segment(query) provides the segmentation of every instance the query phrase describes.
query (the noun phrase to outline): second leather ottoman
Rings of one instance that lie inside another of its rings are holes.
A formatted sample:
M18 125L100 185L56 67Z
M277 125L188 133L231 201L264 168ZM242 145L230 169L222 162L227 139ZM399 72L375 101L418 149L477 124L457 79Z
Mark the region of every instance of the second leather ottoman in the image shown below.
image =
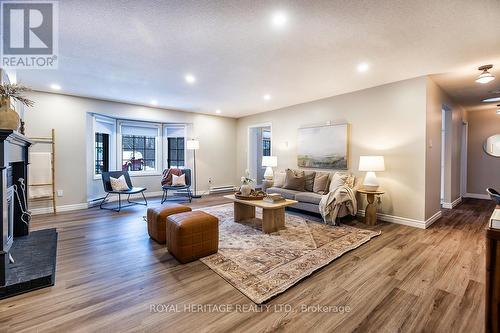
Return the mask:
M218 219L210 214L200 211L194 211L172 215L167 218L167 246L168 250L176 259L182 263L187 263L218 252L218 237L219 233L218 226Z
M192 208L175 203L171 203L157 208L148 208L147 213L148 234L152 239L161 244L164 244L166 241L166 227L167 217L171 215L186 212L190 212Z

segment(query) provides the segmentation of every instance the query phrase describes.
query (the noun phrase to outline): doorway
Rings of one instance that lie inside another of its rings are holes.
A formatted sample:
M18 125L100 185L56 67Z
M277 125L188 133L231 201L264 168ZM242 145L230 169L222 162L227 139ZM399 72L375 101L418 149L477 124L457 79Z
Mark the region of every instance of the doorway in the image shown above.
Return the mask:
M452 111L445 106L443 106L441 114L442 114L441 139L441 192L440 196L441 204L444 208L448 208L451 204L451 170L452 148L452 115L453 117Z
M271 124L260 125L250 126L248 132L248 163L247 167L251 178L255 180L256 187L261 187L262 181L264 177L265 167L262 166L262 156L271 156L272 136Z

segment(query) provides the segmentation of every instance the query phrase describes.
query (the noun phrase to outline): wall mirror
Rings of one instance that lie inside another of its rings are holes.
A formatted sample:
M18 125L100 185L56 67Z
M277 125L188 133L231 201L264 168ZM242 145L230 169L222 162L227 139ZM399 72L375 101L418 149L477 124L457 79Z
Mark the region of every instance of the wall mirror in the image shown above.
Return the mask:
M484 149L487 154L496 157L500 157L500 134L496 134L496 135L491 136L486 139L483 146Z

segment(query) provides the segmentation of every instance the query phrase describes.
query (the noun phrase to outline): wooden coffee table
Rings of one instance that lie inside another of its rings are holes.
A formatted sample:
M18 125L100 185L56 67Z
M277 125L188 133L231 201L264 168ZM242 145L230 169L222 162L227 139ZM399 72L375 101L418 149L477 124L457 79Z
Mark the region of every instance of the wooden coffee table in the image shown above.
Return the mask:
M262 225L262 229L263 233L271 233L277 231L285 226L285 207L298 203L298 201L288 199L277 203L270 203L263 200L242 200L238 199L233 195L228 195L224 197L233 201L234 203L234 220L237 222L255 218L255 207L262 208L263 212Z

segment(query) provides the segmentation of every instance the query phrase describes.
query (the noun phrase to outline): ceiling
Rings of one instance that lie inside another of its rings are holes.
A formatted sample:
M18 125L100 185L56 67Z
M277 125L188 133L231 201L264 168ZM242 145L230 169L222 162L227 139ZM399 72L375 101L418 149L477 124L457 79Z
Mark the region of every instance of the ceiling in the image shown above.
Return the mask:
M481 100L493 97L500 97L500 56L495 59L491 59L483 64L496 64L496 66L488 72L493 73L496 79L486 84L479 84L475 82L481 71L471 69L472 65L460 68L456 68L455 71L451 72L432 75L432 79L448 93L452 97L454 101L458 103L468 111L475 111L495 109L500 102L495 102L485 103Z
M352 1L348 0L284 1L164 1L142 0L100 1L59 0L59 66L57 70L24 70L17 73L17 80L39 90L50 91L50 84L60 84L62 93L148 105L155 99L159 107L211 114L220 108L222 116L239 117L396 81L429 74L454 73L437 75L436 80L451 94L455 90L461 101L471 105L490 88L479 91L473 80L479 73L475 67L494 62L497 79L491 86L499 88L500 70L500 0ZM271 24L272 17L279 10L287 16L286 25L278 29ZM188 72L197 78L196 84L189 84L183 79ZM364 62L369 64L369 71L357 72L357 65ZM271 95L270 101L262 99L265 94Z

